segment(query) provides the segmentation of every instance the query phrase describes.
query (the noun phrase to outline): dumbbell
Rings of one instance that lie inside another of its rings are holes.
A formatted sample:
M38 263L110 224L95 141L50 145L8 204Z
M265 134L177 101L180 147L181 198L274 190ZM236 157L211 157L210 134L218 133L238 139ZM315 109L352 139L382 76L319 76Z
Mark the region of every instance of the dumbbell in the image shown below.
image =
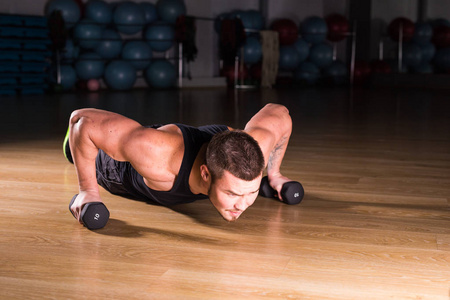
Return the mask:
M110 215L108 210L105 205L101 202L89 202L84 205L81 211L81 219L84 226L91 230L99 229L104 227L108 221ZM69 210L75 218L75 216L70 208L78 195L77 193L72 199L69 205Z
M284 203L291 205L299 204L302 200L304 196L304 190L302 186L299 182L294 181L290 181L283 184L280 194ZM269 181L267 176L262 178L259 193L262 197L271 198L278 198L277 191L270 186Z

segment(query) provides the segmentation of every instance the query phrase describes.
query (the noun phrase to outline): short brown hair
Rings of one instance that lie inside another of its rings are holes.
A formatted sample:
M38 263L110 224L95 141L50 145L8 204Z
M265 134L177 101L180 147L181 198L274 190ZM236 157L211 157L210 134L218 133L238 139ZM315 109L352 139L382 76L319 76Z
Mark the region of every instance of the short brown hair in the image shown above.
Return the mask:
M259 176L263 171L265 166L264 157L260 147L256 140L244 131L238 130L231 131L225 131L214 135L207 148L206 159L206 164L212 176L212 182L222 177L224 170L226 170L236 177L243 180L250 181Z

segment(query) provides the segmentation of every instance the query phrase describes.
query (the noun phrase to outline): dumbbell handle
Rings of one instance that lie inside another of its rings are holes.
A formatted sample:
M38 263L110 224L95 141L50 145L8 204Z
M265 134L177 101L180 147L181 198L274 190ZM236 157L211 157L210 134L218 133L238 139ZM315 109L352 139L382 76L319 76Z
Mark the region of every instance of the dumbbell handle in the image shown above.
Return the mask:
M101 202L89 202L83 206L80 214L80 218L84 226L91 230L99 229L104 227L108 221L110 215L108 210L105 205ZM76 194L72 199L69 205L69 210L75 218L74 214L71 209L71 208L78 194Z
M299 182L295 181L291 181L283 184L282 188L280 192L282 200L285 203L291 205L297 204L301 202L304 196L304 191L303 187ZM261 182L259 194L264 197L269 198L277 198L277 191L270 186L269 181L267 176L263 177Z

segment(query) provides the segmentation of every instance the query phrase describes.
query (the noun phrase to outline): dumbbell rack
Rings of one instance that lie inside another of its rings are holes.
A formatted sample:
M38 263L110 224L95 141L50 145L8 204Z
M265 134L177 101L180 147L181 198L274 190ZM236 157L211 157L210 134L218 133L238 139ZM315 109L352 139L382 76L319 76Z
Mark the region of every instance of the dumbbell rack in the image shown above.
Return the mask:
M51 41L49 37L49 31L46 18L39 16L13 15L9 14L0 14L0 95L35 94L42 94L47 90L48 84L48 70L50 66L52 54L50 49Z

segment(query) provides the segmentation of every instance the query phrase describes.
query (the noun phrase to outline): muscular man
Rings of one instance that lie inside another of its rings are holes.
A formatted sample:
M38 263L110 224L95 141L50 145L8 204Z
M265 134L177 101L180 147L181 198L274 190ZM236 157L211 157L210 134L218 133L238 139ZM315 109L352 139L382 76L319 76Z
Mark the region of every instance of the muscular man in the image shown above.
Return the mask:
M73 214L81 223L80 214L83 205L89 202L101 202L98 183L111 193L162 205L170 205L208 198L225 220L234 221L254 202L258 194L263 171L266 167L270 185L279 193L284 183L290 181L280 173L280 166L286 150L292 129L292 123L287 107L275 104L268 104L252 117L243 130L237 130L221 125L213 125L196 128L179 124L145 127L135 121L115 113L94 109L82 109L73 112L70 118L67 142L70 146L65 145L66 157L72 157L76 169L79 185L79 193L71 207Z

